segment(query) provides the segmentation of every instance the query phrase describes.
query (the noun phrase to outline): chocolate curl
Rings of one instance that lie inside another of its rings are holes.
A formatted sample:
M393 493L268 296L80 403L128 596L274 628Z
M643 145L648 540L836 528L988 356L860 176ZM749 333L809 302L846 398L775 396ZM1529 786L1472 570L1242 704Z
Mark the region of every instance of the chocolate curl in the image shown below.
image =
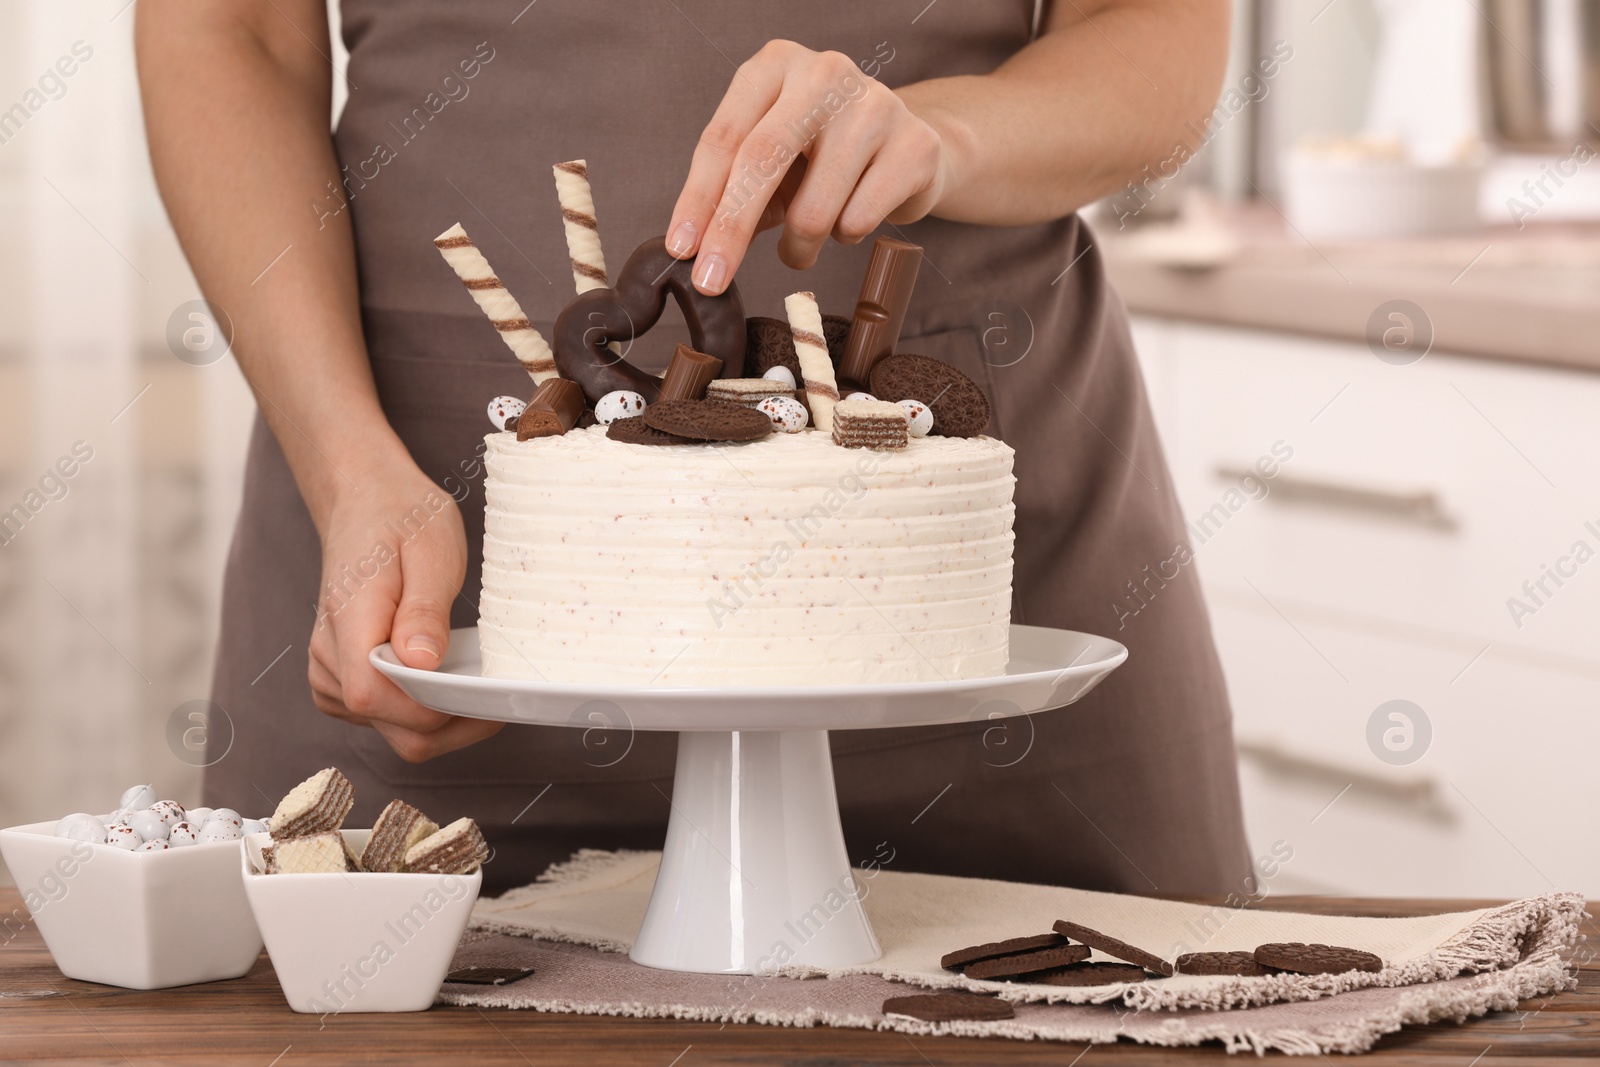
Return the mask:
M867 390L872 368L881 359L894 353L922 259L923 249L919 246L882 235L875 242L865 275L838 373L841 380Z
M433 240L435 246L466 287L479 307L499 332L502 339L536 384L558 377L553 353L545 340L531 324L517 302L494 272L458 222Z
M717 378L723 366L723 361L707 354L696 351L686 344L678 343L672 359L662 378L657 401L684 399L703 399L711 381Z
M804 387L813 425L822 432L831 432L833 408L840 398L832 362L827 349L819 308L812 292L798 292L785 298L785 308L804 382Z
M537 437L558 436L566 433L577 423L584 410L584 395L576 382L560 378L552 378L542 382L517 423L518 440L523 441Z

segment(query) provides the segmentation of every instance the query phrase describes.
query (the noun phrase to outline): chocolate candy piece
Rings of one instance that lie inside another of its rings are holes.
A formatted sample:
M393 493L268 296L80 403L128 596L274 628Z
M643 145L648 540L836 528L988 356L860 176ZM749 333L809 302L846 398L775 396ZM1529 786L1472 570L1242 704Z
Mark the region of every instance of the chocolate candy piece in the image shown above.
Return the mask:
M1306 975L1342 973L1349 971L1379 972L1383 969L1383 959L1372 953L1351 948L1315 943L1271 943L1258 946L1252 955L1258 964Z
M672 359L660 382L657 400L700 399L705 396L708 384L717 377L723 366L723 362L715 357L695 350L685 344L679 343L676 348Z
M882 1004L882 1013L905 1015L927 1022L940 1022L964 1020L984 1021L1009 1019L1015 1017L1015 1009L1010 1002L994 997L965 992L943 992L938 993L888 998Z
M922 247L886 236L876 239L862 285L838 374L841 381L867 385L876 362L893 353L899 338L922 258Z
M1052 925L1055 931L1103 953L1136 965L1160 975L1170 977L1174 972L1173 966L1158 956L1088 927L1064 920L1058 920Z
M641 244L616 276L614 287L588 290L569 303L558 316L555 327L554 356L561 375L578 382L591 404L615 389L636 391L653 403L659 396L661 380L631 365L606 347L612 340L630 340L650 329L661 318L669 293L677 300L688 326L693 350L721 360L723 376L742 377L746 343L744 314L736 283L719 296L706 296L694 288L691 279L693 260L679 260L666 251L664 237L655 237Z
M933 415L932 433L954 437L972 437L982 433L990 418L990 405L982 390L967 376L948 364L921 355L896 354L878 361L872 372L871 391L884 401L895 402L906 399L914 399L926 404Z
M1024 976L1019 980L1034 984L1042 984L1060 986L1092 986L1105 984L1143 982L1146 976L1144 968L1133 964L1105 962L1084 962L1057 969Z
M650 406L642 417L648 426L660 431L700 441L744 442L759 439L773 432L773 423L768 415L756 409L721 401L703 400L676 400L661 402Z
M1053 970L1086 960L1090 953L1088 946L1077 944L1068 944L1055 947L979 961L966 966L962 973L968 978L989 980L1014 977L1041 971Z
M606 434L608 439L625 443L658 446L682 445L696 443L693 439L655 429L647 424L642 416L633 416L615 420L608 424Z
M584 411L584 396L577 383L564 378L550 378L541 383L516 424L518 440L525 441L532 438L563 435L574 426Z
M972 946L945 954L941 959L941 968L959 970L970 963L1026 952L1062 946L1068 943L1068 939L1051 931L1045 934L1024 936Z
M1263 976L1279 972L1258 962L1251 951L1213 951L1181 954L1176 961L1176 969L1179 974L1209 976Z

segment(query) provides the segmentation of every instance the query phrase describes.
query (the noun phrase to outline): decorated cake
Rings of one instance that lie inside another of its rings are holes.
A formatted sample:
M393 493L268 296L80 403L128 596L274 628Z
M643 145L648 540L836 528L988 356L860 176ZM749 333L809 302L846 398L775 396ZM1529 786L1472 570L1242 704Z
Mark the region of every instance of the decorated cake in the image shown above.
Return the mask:
M486 525L479 631L484 676L585 684L685 686L849 684L948 680L1002 674L1008 661L1014 506L1013 450L983 433L990 419L988 400L977 385L950 365L894 349L922 255L918 246L882 237L875 246L853 317L824 316L809 292L787 297L784 318L747 317L736 286L713 298L692 288L689 262L672 258L659 237L639 246L612 284L602 256L585 166L578 160L554 168L578 295L557 318L553 348L539 335L458 224L434 241L537 385L530 401L498 396L488 406L496 431L486 438ZM659 379L627 361L624 354L662 315L668 295L678 300L691 335Z

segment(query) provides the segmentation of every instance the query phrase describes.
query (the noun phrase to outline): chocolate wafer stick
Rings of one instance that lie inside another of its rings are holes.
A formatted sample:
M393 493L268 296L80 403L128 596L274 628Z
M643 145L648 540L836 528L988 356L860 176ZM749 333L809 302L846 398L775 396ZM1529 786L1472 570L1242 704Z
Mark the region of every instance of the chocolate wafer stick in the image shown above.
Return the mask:
M813 424L822 432L831 432L833 407L839 401L839 392L823 329L820 310L812 292L797 292L785 298L785 307L802 375Z
M476 302L536 384L558 376L553 354L547 342L529 321L520 306L503 285L462 227L459 222L434 239L435 246L469 291Z

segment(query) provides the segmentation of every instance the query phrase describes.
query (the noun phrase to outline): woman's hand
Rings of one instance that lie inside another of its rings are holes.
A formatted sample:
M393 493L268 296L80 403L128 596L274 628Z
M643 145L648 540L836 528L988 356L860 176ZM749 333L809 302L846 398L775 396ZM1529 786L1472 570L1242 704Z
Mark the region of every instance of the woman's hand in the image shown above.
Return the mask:
M757 231L784 224L777 250L782 261L797 270L811 266L829 235L845 243L858 243L886 219L897 224L918 220L936 204L949 176L942 135L911 111L896 93L863 73L850 58L836 52L816 52L794 42L774 40L741 66L697 145L688 177L674 210L666 247L678 258L697 257L692 276L697 289L712 296L726 290Z
M413 466L404 473L364 478L365 485L338 497L322 525L323 573L308 672L316 706L323 712L355 724L374 727L402 759L416 763L467 746L496 733L503 724L454 717L420 706L372 667L367 657L371 649L389 640L403 664L420 669L436 669L448 645L450 609L463 583L467 556L463 524L455 502Z

